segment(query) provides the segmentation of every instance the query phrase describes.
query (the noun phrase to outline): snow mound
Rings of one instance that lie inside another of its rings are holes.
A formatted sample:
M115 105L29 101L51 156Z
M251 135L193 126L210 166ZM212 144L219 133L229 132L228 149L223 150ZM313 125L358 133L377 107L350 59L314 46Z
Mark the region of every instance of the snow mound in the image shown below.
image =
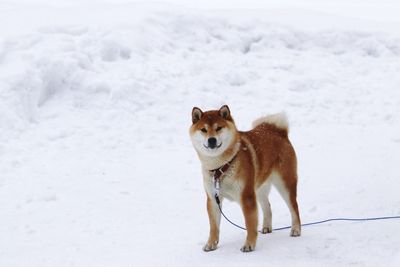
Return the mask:
M0 65L2 85L0 104L6 111L1 124L7 130L11 120L18 129L30 122L40 122L48 102L64 99L62 103L68 103L72 108L97 105L99 99L107 105L126 109L130 112L147 109L153 114L161 105L177 111L181 107L188 111L195 104L216 105L223 101L234 102L239 97L244 100L234 104L241 110L251 101L253 107L259 109L284 107L289 113L301 116L305 106L316 114L309 121L350 122L356 120L363 124L384 119L393 120L385 110L399 111L398 101L393 97L377 99L365 89L378 90L384 95L390 95L392 86L399 84L397 60L400 56L399 36L361 32L324 31L315 33L309 33L260 21L235 22L228 19L187 15L177 16L156 16L150 15L138 23L117 28L97 28L81 26L49 26L23 37L3 40ZM387 108L378 113L382 104ZM364 109L365 103L369 103L369 109ZM266 93L268 98L258 97ZM350 104L353 110L345 109Z

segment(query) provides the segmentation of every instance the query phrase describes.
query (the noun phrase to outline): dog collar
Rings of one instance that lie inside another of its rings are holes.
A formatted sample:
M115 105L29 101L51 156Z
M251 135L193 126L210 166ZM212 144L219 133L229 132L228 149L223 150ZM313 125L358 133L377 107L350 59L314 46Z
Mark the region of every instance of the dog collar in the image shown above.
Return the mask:
M211 170L213 173L213 177L215 180L220 179L220 178L229 168L233 160L233 158L231 161L225 164L219 168L212 170Z
M223 165L219 168L210 171L213 172L213 180L214 186L215 196L218 200L216 201L219 201L218 196L219 196L220 186L221 177L229 168L236 157L236 154L230 161Z

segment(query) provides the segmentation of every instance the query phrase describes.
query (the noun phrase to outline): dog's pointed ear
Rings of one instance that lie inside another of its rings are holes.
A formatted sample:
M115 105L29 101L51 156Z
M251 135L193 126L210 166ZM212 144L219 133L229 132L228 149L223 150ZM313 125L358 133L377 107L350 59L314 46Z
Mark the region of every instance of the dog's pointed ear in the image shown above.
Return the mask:
M192 112L192 120L193 124L197 123L201 118L203 116L203 112L201 111L202 110L196 107L193 107Z
M230 110L228 106L226 105L222 106L219 110L219 112L220 116L224 118L225 119L231 118L230 117Z

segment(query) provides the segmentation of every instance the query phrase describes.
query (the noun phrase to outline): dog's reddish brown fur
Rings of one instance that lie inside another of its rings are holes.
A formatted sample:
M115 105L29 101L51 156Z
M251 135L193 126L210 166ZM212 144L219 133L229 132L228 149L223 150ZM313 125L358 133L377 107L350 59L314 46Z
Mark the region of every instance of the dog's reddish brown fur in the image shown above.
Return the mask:
M203 250L208 251L216 249L219 241L219 229L220 215L213 197L212 188L212 170L217 169L233 159L232 164L227 172L221 178L221 199L226 197L236 201L241 205L244 216L247 233L247 238L241 250L245 252L254 250L256 244L258 223L258 217L257 200L261 204L264 212L263 233L272 232L271 213L268 199L269 185L274 183L285 200L291 212L292 218L291 236L299 236L301 231L298 205L296 200L297 176L297 165L295 152L288 138L288 128L277 123L269 122L267 119L248 132L238 131L227 106L223 106L220 110L215 110L203 112L197 108L193 108L192 117L193 123L190 129L190 133L197 152L202 164L204 182L207 195L207 208L210 225L210 236ZM230 137L229 144L220 154L213 156L207 155L208 149L202 149L198 142L204 138L205 142L212 136L224 140L223 134ZM207 129L206 133L200 130Z

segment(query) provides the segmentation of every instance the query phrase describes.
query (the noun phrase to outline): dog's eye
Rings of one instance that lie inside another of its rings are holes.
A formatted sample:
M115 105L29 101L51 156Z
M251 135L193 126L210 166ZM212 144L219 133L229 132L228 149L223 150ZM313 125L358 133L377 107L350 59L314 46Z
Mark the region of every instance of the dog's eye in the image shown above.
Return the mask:
M216 130L218 132L223 128L221 127L217 127Z
M206 128L202 128L201 130L203 133L207 133L207 129Z

